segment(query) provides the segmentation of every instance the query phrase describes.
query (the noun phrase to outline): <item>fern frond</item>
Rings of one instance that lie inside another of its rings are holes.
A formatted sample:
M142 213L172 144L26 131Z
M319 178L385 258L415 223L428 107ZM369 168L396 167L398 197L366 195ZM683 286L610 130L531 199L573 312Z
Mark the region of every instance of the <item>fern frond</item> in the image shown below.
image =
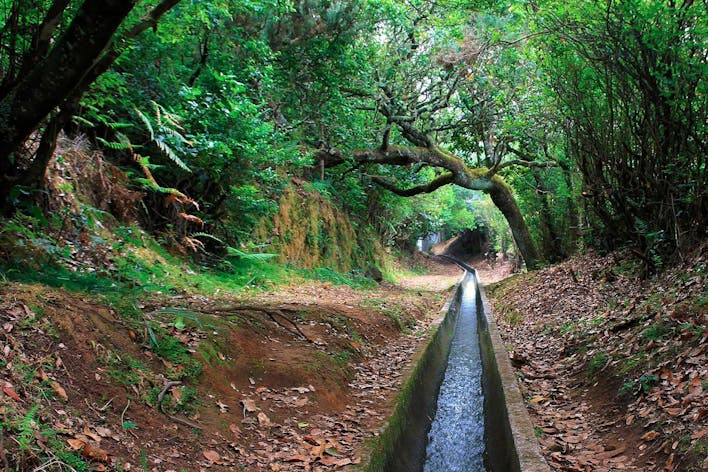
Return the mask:
M193 237L197 238L198 237L210 239L224 246L228 246L227 245L224 241L217 237L211 234L202 232L197 232L192 234L192 238Z
M177 115L169 112L162 106L162 115L165 122L169 124L178 129L183 131L184 129L180 122L180 117Z
M80 116L74 115L71 120L78 124L82 124L86 126L91 128L95 127L95 124L87 119Z
M179 167L188 172L191 172L191 170L177 155L167 143L160 139L154 141L159 150L171 160Z
M188 214L183 212L179 212L177 215L178 217L183 219L186 221L196 224L201 227L205 226L204 225L204 221L200 218L194 215Z
M182 135L181 133L174 129L170 128L163 128L162 131L167 135L168 135L185 144L192 145L192 142Z
M112 122L108 124L109 128L114 130L131 128L135 125L133 123L125 122Z
M237 257L242 260L253 262L261 262L269 260L273 258L277 257L277 254L267 253L247 253L245 252L230 246L227 246L227 252L229 256Z
M155 181L148 178L135 178L134 180L138 183L142 184L145 188L157 192L170 195L174 195L181 199L185 199L189 200L189 198L181 192L175 188L163 187L156 183Z
M161 108L159 104L153 100L151 100L151 102L155 110L155 113L157 124L160 125L162 124L161 115Z
M128 142L129 143L122 142L108 141L100 137L96 137L97 141L107 148L115 150L132 150L132 145Z
M154 141L154 131L149 119L136 107L134 107L134 110L143 123L147 129L149 133L151 142L153 139Z
M189 247L193 252L204 251L205 248L204 243L197 239L191 238L186 236L182 238L182 243Z

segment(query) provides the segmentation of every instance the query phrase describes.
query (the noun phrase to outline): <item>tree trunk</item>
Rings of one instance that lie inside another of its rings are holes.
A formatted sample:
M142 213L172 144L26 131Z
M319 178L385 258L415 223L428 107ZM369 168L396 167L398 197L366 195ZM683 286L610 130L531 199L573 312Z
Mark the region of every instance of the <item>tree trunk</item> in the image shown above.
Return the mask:
M528 269L532 270L539 267L539 258L534 244L512 191L508 184L500 177L496 175L489 180L492 184L491 188L487 191L493 202L505 217L508 223L515 241L524 260Z
M48 56L40 61L5 94L0 99L0 176L6 176L12 172L14 164L12 156L49 113L67 98L109 45L116 30L135 5L135 0L86 0L83 4L67 30L52 49Z
M546 195L550 192L542 176L537 168L533 168L531 172L536 185L536 193L540 207L538 212L539 218L539 224L542 236L542 253L546 261L558 261L564 259L566 255L562 245L561 239L552 215L550 206Z

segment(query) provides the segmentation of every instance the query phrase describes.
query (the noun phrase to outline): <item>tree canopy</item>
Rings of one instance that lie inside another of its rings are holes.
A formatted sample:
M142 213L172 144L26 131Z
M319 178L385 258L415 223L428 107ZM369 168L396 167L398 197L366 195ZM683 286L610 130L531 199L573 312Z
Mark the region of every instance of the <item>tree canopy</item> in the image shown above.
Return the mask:
M359 219L396 239L389 229L399 227L406 237L417 237L443 224L432 224L436 204L452 214L456 205L445 191L429 207L418 197L450 184L487 193L506 220L528 267L570 254L580 242L605 248L632 243L651 266L660 265L662 255L677 254L704 232L706 212L706 5L702 2L642 2L471 1L305 0L289 2L218 0L108 1L16 0L0 6L0 176L5 209L16 207L25 187L40 187L59 132L86 135L129 170L154 200L170 191L217 235L245 241L259 218L272 212L289 177L305 176ZM159 222L160 205L148 204L145 209Z

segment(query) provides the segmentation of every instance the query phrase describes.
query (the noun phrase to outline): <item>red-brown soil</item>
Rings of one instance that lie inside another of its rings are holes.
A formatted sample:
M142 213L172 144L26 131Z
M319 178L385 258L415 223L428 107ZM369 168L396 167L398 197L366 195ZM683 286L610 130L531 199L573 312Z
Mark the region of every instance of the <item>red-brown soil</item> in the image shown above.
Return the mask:
M28 417L34 430L30 448L22 449L18 437L2 435L0 462L31 471L37 463L33 455L52 456L58 448L39 433L51 429L57 441L83 455L95 470L213 471L224 470L269 471L342 469L359 463L366 452L364 441L378 433L389 412L404 370L417 346L425 339L428 324L444 301L446 290L428 291L430 283L411 291L389 286L367 291L300 281L268 293L253 293L235 298L176 297L147 301L143 311L182 341L205 366L197 382L188 383L195 396L187 411L174 412L156 407L158 397L168 404L178 404L188 392L164 377L176 367L148 350L149 333L93 298L37 285L3 284L0 288L0 358L3 363L0 418L15 428ZM157 310L176 306L190 309L201 322L179 328L155 314ZM437 277L459 279L459 270L439 265ZM433 288L448 288L447 282Z

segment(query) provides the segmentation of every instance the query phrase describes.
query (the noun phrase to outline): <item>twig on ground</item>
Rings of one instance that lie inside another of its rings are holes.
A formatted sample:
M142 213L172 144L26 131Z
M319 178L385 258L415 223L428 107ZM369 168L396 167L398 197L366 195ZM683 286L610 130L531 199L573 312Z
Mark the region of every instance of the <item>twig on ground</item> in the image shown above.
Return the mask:
M174 421L186 426L200 430L203 428L196 424L191 422L172 415L165 410L162 402L165 394L172 387L181 385L181 381L166 381L161 392L160 393L157 398L157 403L161 412L169 418Z
M124 419L124 416L130 405L130 398L129 400L128 398L127 403L121 414L120 421L121 419L121 426L122 428L125 422Z

